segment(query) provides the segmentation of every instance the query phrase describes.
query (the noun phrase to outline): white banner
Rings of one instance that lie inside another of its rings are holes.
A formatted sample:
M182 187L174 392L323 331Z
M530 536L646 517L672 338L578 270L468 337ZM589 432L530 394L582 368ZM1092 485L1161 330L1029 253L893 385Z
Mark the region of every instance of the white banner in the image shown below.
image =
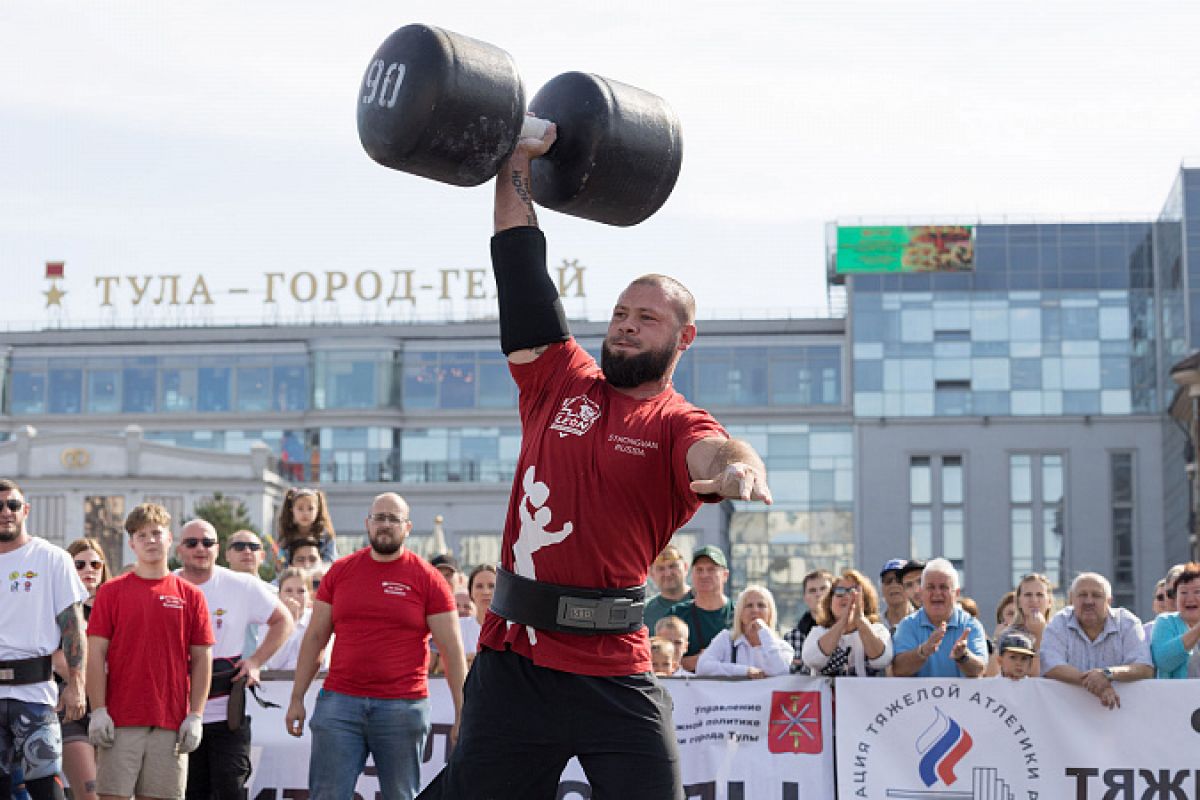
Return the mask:
M702 800L795 800L802 798L832 798L834 793L832 695L828 680L792 676L764 680L742 681L671 679L664 681L674 700L674 718L681 759L681 770L687 797ZM247 707L253 718L253 774L250 781L249 800L306 800L310 743L307 728L303 739L287 735L283 719L292 684L286 681L264 681L261 694L285 707L280 709L261 709L248 697ZM446 737L452 721L452 705L444 680L430 680L432 731L426 745L421 784L429 783L446 763ZM573 759L564 771L557 800L589 800L591 792L579 763ZM371 762L357 784L357 800L375 800L378 784ZM310 718L320 681L316 681L305 699Z
M1151 680L1117 685L1121 707L1110 711L1084 689L1048 679L996 679L966 680L858 678L836 681L838 797L901 800L1086 800L1200 800L1200 770L1195 769L1200 736L1200 680Z

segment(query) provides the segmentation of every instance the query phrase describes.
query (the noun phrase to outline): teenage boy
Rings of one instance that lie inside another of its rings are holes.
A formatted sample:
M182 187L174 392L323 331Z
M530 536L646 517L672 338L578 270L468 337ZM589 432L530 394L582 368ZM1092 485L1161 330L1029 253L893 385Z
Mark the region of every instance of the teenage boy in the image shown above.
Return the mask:
M213 633L202 591L167 569L172 538L169 513L161 505L141 504L124 521L136 562L133 570L100 586L88 624L87 692L92 708L88 737L97 748L97 792L102 800L129 798L182 798L185 790L187 755L199 745L202 733L202 716L211 678Z

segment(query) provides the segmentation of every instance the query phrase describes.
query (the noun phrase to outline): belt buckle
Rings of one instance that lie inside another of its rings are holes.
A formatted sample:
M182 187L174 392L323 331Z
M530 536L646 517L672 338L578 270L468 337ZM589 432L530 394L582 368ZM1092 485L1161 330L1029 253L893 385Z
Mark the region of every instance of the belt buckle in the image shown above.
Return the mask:
M608 630L619 631L628 629L635 613L643 605L628 598L602 598L597 600L565 596L559 598L556 621L560 626L592 630Z
M7 682L15 680L15 668L0 668L0 682Z

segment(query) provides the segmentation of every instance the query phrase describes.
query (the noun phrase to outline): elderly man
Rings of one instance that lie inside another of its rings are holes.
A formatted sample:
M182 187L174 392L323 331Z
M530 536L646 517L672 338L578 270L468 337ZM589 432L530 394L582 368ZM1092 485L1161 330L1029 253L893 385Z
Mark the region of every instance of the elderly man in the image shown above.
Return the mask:
M1111 607L1111 585L1105 577L1097 573L1085 572L1076 577L1070 586L1069 605L1053 617L1043 633L1040 654L1043 676L1082 686L1098 698L1106 708L1114 709L1120 707L1120 700L1114 686L1115 682L1130 682L1155 676L1150 650L1140 619L1127 609Z
M219 538L212 524L198 518L180 528L178 555L183 565L177 574L204 593L214 635L212 681L203 717L203 735L199 746L188 757L186 800L240 800L244 795L244 785L250 774L251 720L244 713L244 691L258 684L260 667L286 642L294 626L292 615L257 574L249 575L216 565ZM266 624L267 631L257 649L246 650L246 627Z
M410 800L419 788L421 760L430 726L427 681L427 644L431 633L438 648L456 713L450 741L457 739L466 667L456 607L449 585L435 567L403 546L412 528L408 504L397 494L377 495L365 520L370 546L334 562L320 584L296 665L295 680L286 720L289 733L301 737L306 714L304 699L331 636L336 633L332 665L315 706L311 723L312 742L308 786L312 798L351 798L369 753L373 756L383 800Z
M982 625L958 605L959 589L957 571L948 560L937 558L929 561L921 573L920 608L899 623L894 638L895 658L892 665L893 674L898 677L979 677L987 666L986 634Z
M693 593L687 582L687 561L679 550L673 545L669 545L660 552L651 566L651 576L660 593L646 601L643 613L643 620L648 630L653 632L658 621L668 615L669 609L675 604L682 601L692 599Z
M13 768L22 769L28 795L35 800L63 797L56 775L62 761L60 724L55 712L56 702L63 707L66 721L78 720L84 713L85 650L81 602L88 597L66 551L28 533L25 524L31 508L19 487L11 480L0 480L0 573L8 577L10 585L0 605L0 723L0 799L13 796ZM60 699L51 672L51 655L61 644L69 670L69 679Z

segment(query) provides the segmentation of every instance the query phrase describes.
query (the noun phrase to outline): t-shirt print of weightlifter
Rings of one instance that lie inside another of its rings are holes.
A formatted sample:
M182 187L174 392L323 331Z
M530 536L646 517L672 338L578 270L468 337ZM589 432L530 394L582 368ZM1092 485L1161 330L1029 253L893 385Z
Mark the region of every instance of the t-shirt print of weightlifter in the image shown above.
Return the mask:
M533 558L534 553L544 547L560 543L570 536L573 530L573 523L567 520L558 531L547 530L552 520L553 512L547 504L550 493L549 485L535 479L535 466L530 466L523 475L522 482L523 494L519 505L520 528L518 537L513 546L515 573L536 581L536 570ZM537 645L536 630L529 626L525 626L531 645Z

